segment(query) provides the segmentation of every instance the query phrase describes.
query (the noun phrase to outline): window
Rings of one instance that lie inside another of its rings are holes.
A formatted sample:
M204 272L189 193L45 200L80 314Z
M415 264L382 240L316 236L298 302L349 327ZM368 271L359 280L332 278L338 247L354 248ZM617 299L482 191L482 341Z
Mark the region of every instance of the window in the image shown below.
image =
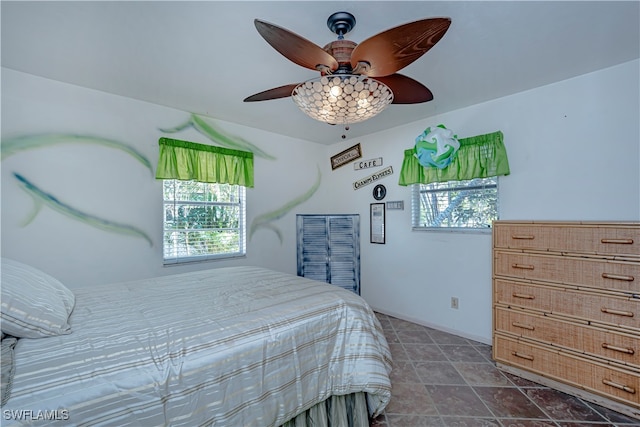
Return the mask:
M423 166L417 157L415 148L405 150L399 181L399 185L412 186L412 226L414 230L476 230L489 231L493 221L498 219L498 176L510 175L510 170L502 132L497 132L465 138L459 140L460 146L456 155L450 164L443 168Z
M169 179L163 179L164 215L163 247L165 264L242 256L246 254L245 225L245 187L238 185L207 183Z
M492 221L498 219L498 200L497 177L488 177L459 181L437 182L426 184L412 184L412 225L414 229L488 229L491 225Z

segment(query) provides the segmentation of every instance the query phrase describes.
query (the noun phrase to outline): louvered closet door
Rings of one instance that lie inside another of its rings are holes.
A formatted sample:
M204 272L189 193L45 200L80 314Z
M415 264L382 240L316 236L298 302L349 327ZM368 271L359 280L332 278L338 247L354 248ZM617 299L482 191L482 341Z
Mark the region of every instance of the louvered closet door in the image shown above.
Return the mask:
M329 250L328 227L328 220L326 216L306 215L297 215L297 225L298 275L311 279L325 282L329 282Z
M359 215L297 215L297 249L298 275L312 279L330 283L360 294L360 264L359 241Z
M329 267L330 283L352 291L359 295L360 294L359 273L359 216L353 215L347 216L331 216L328 218L329 224Z

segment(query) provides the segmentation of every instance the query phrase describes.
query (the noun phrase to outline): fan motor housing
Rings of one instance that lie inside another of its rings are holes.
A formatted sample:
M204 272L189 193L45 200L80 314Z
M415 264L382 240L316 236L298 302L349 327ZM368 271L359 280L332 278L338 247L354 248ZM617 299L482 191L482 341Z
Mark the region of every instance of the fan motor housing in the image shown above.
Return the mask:
M339 68L343 68L348 67L349 70L351 70L351 56L352 52L357 45L358 44L354 42L349 40L341 39L343 40L337 40L327 44L323 48L326 52L334 57L339 64Z

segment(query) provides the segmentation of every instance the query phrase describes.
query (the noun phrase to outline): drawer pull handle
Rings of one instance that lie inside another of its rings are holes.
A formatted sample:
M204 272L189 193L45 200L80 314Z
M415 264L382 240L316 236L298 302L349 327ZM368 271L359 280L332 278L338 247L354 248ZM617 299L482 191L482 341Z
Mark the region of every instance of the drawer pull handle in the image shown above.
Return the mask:
M632 394L635 394L635 389L632 387L626 385L620 384L610 380L606 379L602 379L603 384L619 389Z
M634 313L632 312L623 311L614 309L611 309L606 307L602 307L600 311L604 313L630 317L634 317Z
M635 353L633 348L628 348L620 347L605 343L602 343L602 348L629 354L632 355Z
M532 361L534 360L534 357L530 355L520 353L516 351L513 351L511 354L516 357Z
M602 277L608 279L619 280L626 281L630 281L628 282L634 281L634 277L632 276L625 275L621 275L606 273L602 273Z
M534 270L534 265L522 264L514 263L513 265L512 263L512 268Z
M512 239L517 240L534 240L535 236L531 235L511 235Z
M601 238L601 243L607 244L605 243L616 244L633 244L635 240L631 239L609 239L603 238L602 240Z
M525 329L533 331L535 330L535 326L531 325L528 325L517 322L512 322L512 326L519 328ZM604 344L603 345L604 347Z
M522 294L517 293L513 293L512 296L512 297L516 298L534 300L535 298L535 296L534 295Z

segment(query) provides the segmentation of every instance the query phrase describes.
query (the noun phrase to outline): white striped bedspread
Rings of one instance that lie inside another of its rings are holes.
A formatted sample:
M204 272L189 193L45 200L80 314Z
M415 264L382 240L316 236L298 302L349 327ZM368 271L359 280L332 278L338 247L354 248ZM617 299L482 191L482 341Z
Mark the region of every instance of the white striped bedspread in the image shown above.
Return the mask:
M388 403L391 393L391 355L380 325L371 309L362 298L339 287L295 276L255 267L229 267L75 290L76 306L70 318L72 334L38 339L20 339L15 350L16 368L11 397L2 410L2 425L117 426L277 426L331 396L366 391L370 415L378 415Z

